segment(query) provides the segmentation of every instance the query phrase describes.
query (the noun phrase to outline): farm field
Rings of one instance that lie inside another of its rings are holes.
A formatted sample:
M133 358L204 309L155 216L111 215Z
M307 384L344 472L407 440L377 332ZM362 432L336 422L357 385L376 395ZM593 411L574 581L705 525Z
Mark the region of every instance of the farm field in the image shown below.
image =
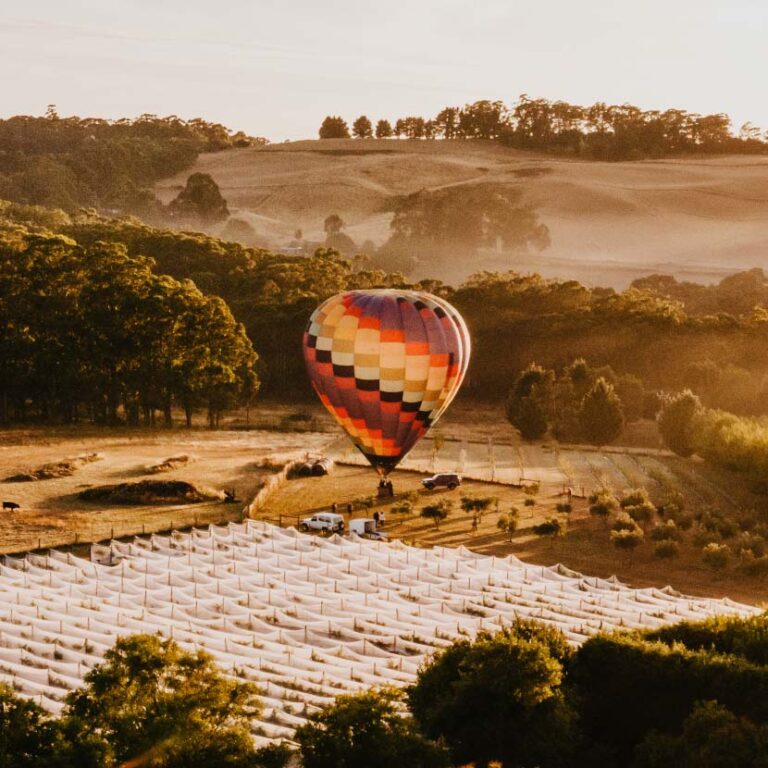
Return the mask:
M109 538L241 518L243 509L273 470L260 465L267 459L279 461L302 455L305 451L319 450L328 442L330 435L318 433L206 431L86 430L10 430L0 433L0 496L21 506L14 512L4 511L0 520L0 554ZM190 504L185 503L124 505L84 501L78 498L80 491L98 486L151 479L186 481L219 493L227 489L235 489L239 504L225 504L219 500ZM89 454L97 455L68 476L24 482L7 482L10 476ZM157 474L150 473L149 467L179 454L188 457L188 464Z
M425 438L392 476L397 500L412 498L415 512L403 516L391 512L391 503L375 503L370 509L366 505L376 490L376 474L342 441L336 443L339 465L329 477L292 479L269 498L257 517L292 526L306 513L329 508L334 501L342 512L350 502L354 509L352 517L370 517L375 509L385 514L387 535L420 546L466 546L477 552L501 556L512 554L528 562L550 565L557 563L600 577L615 575L632 585L669 586L692 594L726 596L761 605L767 596L764 580L729 569L715 573L702 562L700 549L693 545L691 531L684 537L678 558L661 560L654 555L654 542L647 540L630 556L611 545L608 524L590 515L586 498L595 488L606 487L618 493L633 487L646 487L655 503L663 503L673 494L681 494L687 510L736 514L745 509L764 509L765 502L750 493L741 478L714 469L698 460L687 460L656 450L610 448L604 451L588 448L543 446L534 444L460 441L446 440L436 455L430 438ZM497 527L498 513L494 508L485 514L474 531L471 517L459 508L460 495L497 497L499 513L516 506L520 514L519 528L510 541ZM452 492L423 490L420 480L426 472L461 471L465 480L461 488ZM444 497L454 500L454 509L439 527L417 515L421 506ZM557 514L567 525L567 535L553 540L534 535L532 527ZM569 487L573 493L571 513L558 515L556 507ZM526 493L519 485L538 485L534 506L525 506Z
M426 656L453 640L500 628L517 617L533 618L561 629L571 643L578 644L601 630L643 628L725 614L751 615L756 610L730 601L694 598L659 589L633 590L615 581L585 576L561 567L549 568L526 564L513 557L484 557L461 547L425 549L337 537L326 539L251 521L92 547L93 561L60 552L6 559L0 570L0 680L54 712L59 712L64 698L122 634L159 632L189 649L204 648L233 676L258 685L264 709L251 725L259 743L292 739L295 728L340 693L364 690L377 685L407 686Z
M208 173L218 183L234 217L247 221L264 244L278 250L291 241L297 228L308 241L324 242L323 221L329 214L338 213L347 224L345 231L359 245L370 239L378 247L388 239L395 201L405 194L468 184L495 184L521 190L524 202L533 205L551 234L551 247L541 253L484 253L473 259L453 256L420 264L415 278L440 276L445 282L456 284L478 269L513 270L624 288L634 278L658 271L683 279L710 283L746 267L768 267L764 221L768 207L767 159L757 156L744 156L623 162L584 161L540 155L481 141L351 140L300 141L200 155L194 166L159 182L154 190L165 203L177 195L192 172Z

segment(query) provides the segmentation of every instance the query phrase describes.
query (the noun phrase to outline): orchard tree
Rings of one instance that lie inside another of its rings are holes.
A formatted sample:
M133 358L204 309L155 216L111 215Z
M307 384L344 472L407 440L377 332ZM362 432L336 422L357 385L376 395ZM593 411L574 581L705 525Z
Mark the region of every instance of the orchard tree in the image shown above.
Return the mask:
M364 139L371 138L373 134L371 121L367 116L363 115L355 120L352 127L353 135L357 138Z
M589 497L588 501L590 514L601 519L605 520L612 514L618 511L619 507L619 503L614 494L607 488L601 488L592 493Z
M319 130L319 139L327 139L350 138L349 128L346 122L340 116L327 116L324 120Z
M385 119L381 119L377 122L375 132L376 138L389 138L393 136L393 129L389 121Z
M497 528L507 535L508 541L511 541L519 523L519 511L516 507L512 507L509 511L500 515L497 521Z
M623 430L625 421L620 399L616 394L612 385L601 377L595 383L583 399L579 412L580 425L583 438L590 443L597 445L603 445L611 442L617 438Z
M441 521L446 519L453 506L453 502L447 499L442 500L425 506L421 509L420 516L426 519L430 519L434 522L436 529L439 529L439 525Z
M666 398L657 418L660 433L667 447L678 455L686 457L691 456L695 450L693 428L695 417L703 410L699 398L688 389Z

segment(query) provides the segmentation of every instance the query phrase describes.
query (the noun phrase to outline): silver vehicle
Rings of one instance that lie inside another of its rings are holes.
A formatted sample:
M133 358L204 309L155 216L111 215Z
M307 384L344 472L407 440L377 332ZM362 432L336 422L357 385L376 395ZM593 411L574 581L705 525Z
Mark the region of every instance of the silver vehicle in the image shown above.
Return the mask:
M299 524L299 530L304 531L316 530L330 532L343 532L345 527L343 515L329 512L322 512L301 520Z
M430 477L422 479L422 484L426 489L431 490L438 488L445 488L452 490L461 485L461 477L456 473L450 472L448 473L437 473Z

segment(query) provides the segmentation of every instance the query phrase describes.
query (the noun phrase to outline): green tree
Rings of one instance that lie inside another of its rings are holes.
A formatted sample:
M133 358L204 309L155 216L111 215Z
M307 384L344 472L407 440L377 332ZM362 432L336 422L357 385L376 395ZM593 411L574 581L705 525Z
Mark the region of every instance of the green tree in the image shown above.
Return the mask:
M480 633L475 641L460 640L438 653L419 671L416 682L408 691L409 707L426 736L446 741L455 764L471 763L482 767L495 760L511 766L538 765L543 768L562 765L572 740L573 717L560 688L563 677L563 663L571 653L560 631L530 622L519 621L494 635Z
M391 768L396 765L411 768L449 768L448 756L444 748L421 734L412 718L403 715L398 704L403 694L388 689L338 696L333 703L310 717L308 722L297 729L296 736L304 768Z
M644 535L643 531L638 525L631 529L624 528L610 531L610 538L611 542L617 549L621 549L629 554L630 564L635 550L644 541Z
M136 635L118 639L114 647L105 654L104 662L85 675L85 687L70 694L64 716L64 727L71 740L71 758L76 765L93 766L96 754L100 766L117 766L129 761L166 768L205 768L212 765L253 766L254 747L248 728L260 709L255 687L232 680L217 669L211 656L204 652L189 653L181 650L173 641L147 635Z
M693 429L694 419L701 410L701 403L698 397L689 390L685 390L666 399L657 418L660 433L667 447L679 455L687 457L694 453L694 438Z
M673 765L682 768L765 768L768 745L768 725L755 723L747 718L738 716L713 700L697 703L683 724L682 732L678 736L652 731L636 749L633 768L666 768Z
M430 519L434 522L436 529L439 529L440 522L446 519L453 506L453 501L446 499L425 506L421 509L420 516L426 519Z
M565 534L565 524L558 518L553 516L547 519L543 522L532 527L532 530L535 535L544 538L548 537L552 540Z
M56 758L60 745L60 735L58 725L42 708L32 701L20 698L6 684L0 684L0 768L37 768L56 765Z
M591 494L588 499L590 514L595 516L604 520L619 510L619 503L614 494L608 488L601 488Z
M373 136L372 124L368 116L362 115L354 121L352 129L354 137L362 139L369 138Z
M531 440L543 437L548 428L552 410L552 389L554 382L554 372L532 363L519 375L510 392L507 402L507 417L511 424L519 430L521 435L524 439Z
M376 138L390 138L393 134L393 130L389 120L381 119L377 122L375 132Z
M507 535L508 541L511 541L519 523L519 511L516 507L512 507L509 511L500 515L497 521L497 528Z
M604 378L599 378L585 396L580 406L579 417L583 438L589 442L598 445L609 443L616 439L624 429L624 416L620 401L613 388Z
M223 220L230 216L226 201L223 197L215 180L209 174L197 172L188 177L185 187L169 205L168 209L170 214L175 218L196 220L206 224L212 224Z
M346 122L340 116L327 116L323 121L319 130L319 139L327 139L350 138L349 128Z

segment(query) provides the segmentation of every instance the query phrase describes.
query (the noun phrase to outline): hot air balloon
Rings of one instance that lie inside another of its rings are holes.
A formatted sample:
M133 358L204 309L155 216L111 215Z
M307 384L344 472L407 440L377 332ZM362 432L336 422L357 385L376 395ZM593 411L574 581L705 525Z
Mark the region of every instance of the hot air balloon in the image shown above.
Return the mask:
M443 299L424 292L388 289L347 291L329 298L314 311L308 322L303 339L304 355L311 383L324 405L346 431L355 445L383 478L394 469L416 443L440 417L457 393L466 373L470 352L470 340L466 326L458 311Z

